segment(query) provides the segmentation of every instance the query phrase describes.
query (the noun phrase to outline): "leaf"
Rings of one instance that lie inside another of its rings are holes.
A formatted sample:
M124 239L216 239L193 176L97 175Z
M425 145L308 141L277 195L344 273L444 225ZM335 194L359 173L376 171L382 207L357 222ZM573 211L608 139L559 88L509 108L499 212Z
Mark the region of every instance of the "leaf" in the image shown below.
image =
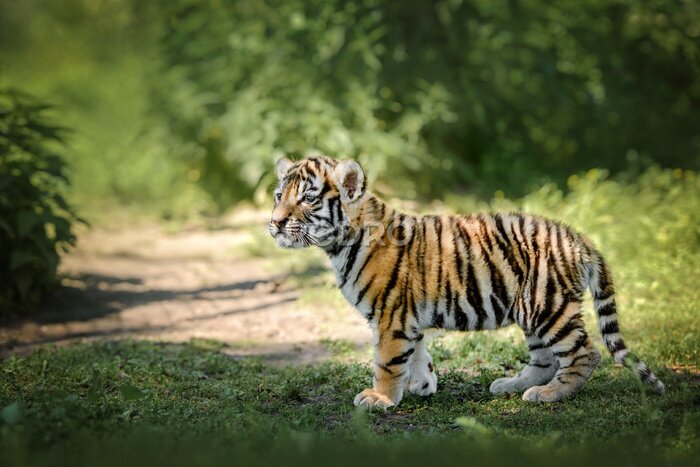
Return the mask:
M21 210L17 215L17 236L21 239L25 238L35 225L39 222L40 218L37 214L32 211L26 210Z
M2 219L0 219L0 229L4 230L8 235L11 239L13 236L13 232L11 226L6 222Z
M12 183L13 179L13 177L7 174L3 174L0 178L0 191L4 190L7 187Z
M11 252L10 261L10 270L13 271L18 269L25 265L30 263L33 259L33 255L29 252L25 250L15 250Z
M119 386L119 390L121 394L125 401L137 400L146 396L147 394L143 391L136 387L128 383L123 385Z
M32 275L29 271L25 270L21 270L14 274L13 281L16 288L19 293L19 297L21 301L26 301L29 297L31 288L34 281Z
M0 412L0 417L6 424L13 425L19 422L23 417L23 412L21 404L17 401L16 401L4 407Z

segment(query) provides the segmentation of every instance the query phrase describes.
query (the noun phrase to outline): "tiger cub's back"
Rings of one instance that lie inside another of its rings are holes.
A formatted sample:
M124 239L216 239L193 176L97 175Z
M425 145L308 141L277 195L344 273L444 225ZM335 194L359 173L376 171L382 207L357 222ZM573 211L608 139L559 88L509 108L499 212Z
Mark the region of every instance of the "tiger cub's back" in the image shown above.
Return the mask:
M408 251L412 266L411 281L419 306L420 321L425 325L429 318L431 326L462 330L493 329L517 321L521 322L536 311L548 307L557 295L566 295L580 299L586 286L587 265L594 261L595 251L587 240L567 226L544 218L523 214L505 214L497 213L462 216L430 216L419 218L414 232L418 244Z

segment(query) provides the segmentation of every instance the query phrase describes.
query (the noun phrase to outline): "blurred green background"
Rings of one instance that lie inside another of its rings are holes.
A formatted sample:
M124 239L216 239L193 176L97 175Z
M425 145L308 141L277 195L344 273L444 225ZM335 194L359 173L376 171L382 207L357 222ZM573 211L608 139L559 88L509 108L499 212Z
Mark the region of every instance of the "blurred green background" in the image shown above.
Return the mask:
M299 156L315 153L360 159L379 193L406 199L426 200L452 194L490 198L496 191L517 199L551 181L566 190L568 176L593 168L604 168L624 181L632 181L652 165L696 170L700 159L700 5L691 1L594 0L458 1L407 0L402 2L305 0L184 0L143 2L136 0L0 0L0 87L20 88L55 106L55 121L72 129L64 152L73 182L68 197L86 212L124 204L166 217L221 213L243 202L264 203L271 184L271 164L283 154Z

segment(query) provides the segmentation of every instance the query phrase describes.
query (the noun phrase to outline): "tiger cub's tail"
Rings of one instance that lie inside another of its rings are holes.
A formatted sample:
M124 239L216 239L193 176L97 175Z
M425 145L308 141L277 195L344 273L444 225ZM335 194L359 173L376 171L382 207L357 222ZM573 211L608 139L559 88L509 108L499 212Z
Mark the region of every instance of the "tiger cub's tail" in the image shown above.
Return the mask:
M590 277L589 287L594 299L594 306L598 316L599 326L605 345L614 358L616 363L623 364L629 368L639 377L641 381L650 386L654 392L662 395L665 391L665 386L648 367L628 350L622 337L619 329L614 287L610 271L605 261L600 254L596 254Z

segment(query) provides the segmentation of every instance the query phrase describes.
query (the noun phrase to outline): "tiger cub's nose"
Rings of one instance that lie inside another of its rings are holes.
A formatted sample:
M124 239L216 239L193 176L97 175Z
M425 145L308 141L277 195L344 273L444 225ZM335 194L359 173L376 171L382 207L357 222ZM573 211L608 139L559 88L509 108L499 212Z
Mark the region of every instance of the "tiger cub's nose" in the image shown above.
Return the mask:
M282 230L287 222L287 218L278 219L274 219L274 217L271 221L272 223L277 229Z

